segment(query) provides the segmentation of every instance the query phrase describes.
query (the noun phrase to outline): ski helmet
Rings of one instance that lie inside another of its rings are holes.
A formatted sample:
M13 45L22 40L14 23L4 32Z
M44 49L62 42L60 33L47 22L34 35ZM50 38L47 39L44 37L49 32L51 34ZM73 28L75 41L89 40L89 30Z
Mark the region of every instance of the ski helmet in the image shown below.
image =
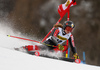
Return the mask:
M65 21L63 25L63 29L65 30L67 26L72 28L72 30L75 26L73 22L71 21Z

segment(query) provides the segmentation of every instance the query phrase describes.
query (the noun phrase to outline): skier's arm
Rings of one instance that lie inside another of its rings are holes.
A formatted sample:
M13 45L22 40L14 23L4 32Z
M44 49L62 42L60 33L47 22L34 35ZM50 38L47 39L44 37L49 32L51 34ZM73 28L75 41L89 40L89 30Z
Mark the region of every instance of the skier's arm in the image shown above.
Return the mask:
M73 54L77 53L76 48L74 43L74 39L72 34L71 37L69 39L70 46L73 53Z
M51 35L56 37L59 32L59 29L57 28L55 28L52 33L53 34Z
M71 35L70 39L69 37L69 42L71 47L71 51L72 49L74 59L79 59L79 57L76 50L76 47L75 47L73 35Z
M62 45L58 44L58 49L64 52L67 48L66 45ZM53 31L52 36L57 37L58 33L59 33L59 29L57 28L56 27Z
M76 50L76 47L75 47L73 35L71 35L71 37L69 39L70 46L73 53L74 60L75 59L79 59L79 57Z

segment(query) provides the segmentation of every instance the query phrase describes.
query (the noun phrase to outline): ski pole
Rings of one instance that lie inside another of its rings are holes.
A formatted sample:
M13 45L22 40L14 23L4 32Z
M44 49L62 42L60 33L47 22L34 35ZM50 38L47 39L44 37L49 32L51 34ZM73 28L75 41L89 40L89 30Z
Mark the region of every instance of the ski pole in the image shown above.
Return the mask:
M34 42L39 43L41 42L29 39L18 37L10 35L6 35L9 37L11 37L21 39Z
M56 47L58 47L53 45L52 45L41 42L29 39L18 37L10 35L6 35L9 37L11 37L24 40L30 41L42 44L47 46Z

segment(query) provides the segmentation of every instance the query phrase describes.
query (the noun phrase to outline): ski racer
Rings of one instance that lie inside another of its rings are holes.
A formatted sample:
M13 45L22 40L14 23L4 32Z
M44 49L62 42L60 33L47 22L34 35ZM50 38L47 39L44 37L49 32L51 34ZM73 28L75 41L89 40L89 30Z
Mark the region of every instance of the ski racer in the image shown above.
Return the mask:
M45 40L43 44L47 46L46 47L50 50L58 51L65 52L66 52L65 56L67 59L68 55L68 43L70 43L71 50L73 53L74 60L75 59L79 59L79 56L78 56L74 42L74 39L72 34L71 33L73 30L75 26L73 22L71 21L65 21L63 25L61 24L54 25L55 29L53 30L52 35L47 38L46 41ZM27 45L29 46L25 46L25 49L29 50L27 51L37 50L41 49L41 47L37 45Z

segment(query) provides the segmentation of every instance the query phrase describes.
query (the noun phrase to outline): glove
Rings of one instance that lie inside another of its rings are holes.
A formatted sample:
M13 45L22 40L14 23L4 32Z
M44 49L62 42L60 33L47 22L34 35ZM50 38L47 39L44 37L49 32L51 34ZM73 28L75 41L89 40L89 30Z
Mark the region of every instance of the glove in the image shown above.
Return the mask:
M74 59L79 59L79 57L77 53L74 53L73 55Z
M63 46L59 44L58 45L58 49L62 51L63 49L64 51L64 46Z

